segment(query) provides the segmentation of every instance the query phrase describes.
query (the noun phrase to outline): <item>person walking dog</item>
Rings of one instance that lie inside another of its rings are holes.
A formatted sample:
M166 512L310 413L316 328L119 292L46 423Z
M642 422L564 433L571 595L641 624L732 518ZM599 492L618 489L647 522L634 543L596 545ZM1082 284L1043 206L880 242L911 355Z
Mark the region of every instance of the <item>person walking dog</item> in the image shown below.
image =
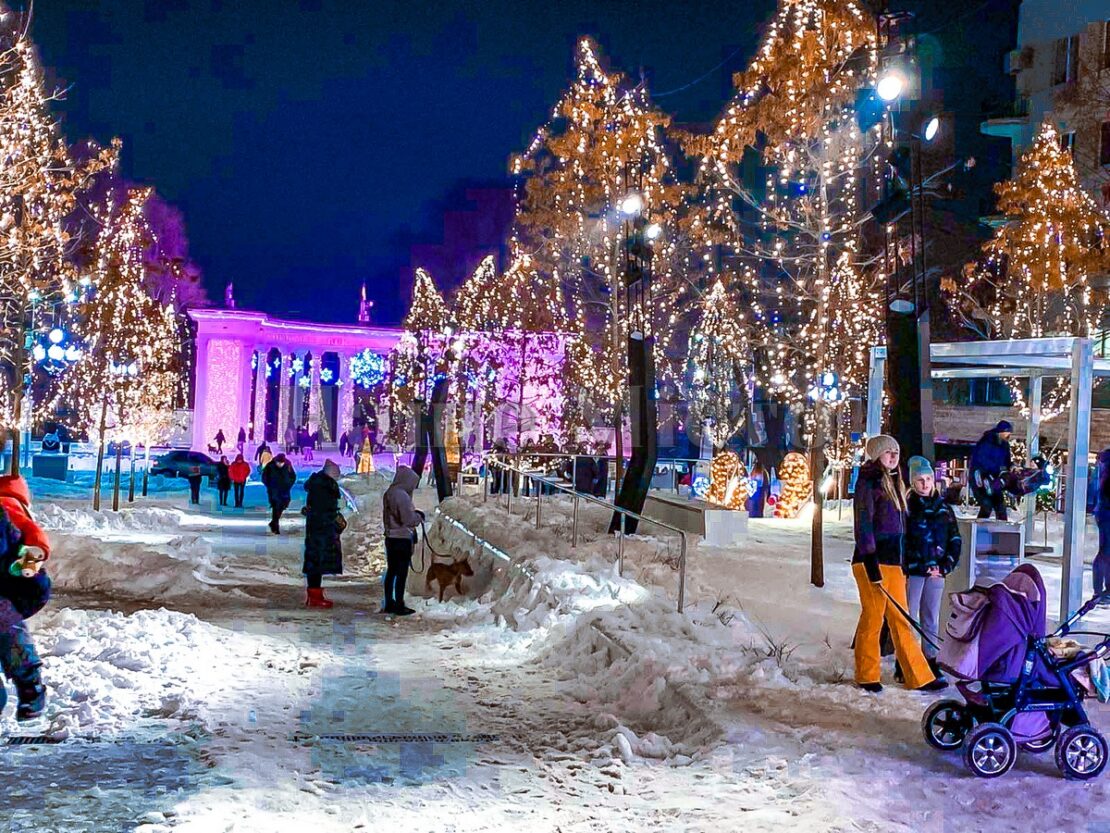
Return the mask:
M404 604L405 587L417 537L416 529L424 519L424 514L413 507L413 493L420 480L415 471L408 466L400 465L390 486L383 495L383 521L387 562L387 570L384 581L385 604L384 612L399 615L408 615L415 612Z

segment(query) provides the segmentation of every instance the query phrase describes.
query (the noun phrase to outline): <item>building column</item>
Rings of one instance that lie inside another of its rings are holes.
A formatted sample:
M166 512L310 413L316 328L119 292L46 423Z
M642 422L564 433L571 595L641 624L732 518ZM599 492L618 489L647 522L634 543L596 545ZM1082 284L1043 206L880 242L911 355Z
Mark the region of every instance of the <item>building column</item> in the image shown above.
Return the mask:
M350 376L351 357L345 354L340 354L339 385L339 403L337 411L337 433L351 432L353 423L355 385Z
M293 380L290 375L292 364L293 355L282 349L280 366L277 371L279 375L279 407L277 423L277 433L276 442L284 451L285 433L290 424L289 415L292 404Z
M311 368L305 369L309 372L310 384L307 394L309 398L309 418L308 429L310 433L319 431L319 442L324 443L330 443L333 439L330 435L326 420L322 420L323 414L321 379L320 373L322 364L322 353L318 354L313 354Z
M268 356L269 348L255 347L258 355L257 378L255 393L255 414L253 432L253 442L261 444L265 435L265 421L268 362ZM247 433L250 435L250 428Z

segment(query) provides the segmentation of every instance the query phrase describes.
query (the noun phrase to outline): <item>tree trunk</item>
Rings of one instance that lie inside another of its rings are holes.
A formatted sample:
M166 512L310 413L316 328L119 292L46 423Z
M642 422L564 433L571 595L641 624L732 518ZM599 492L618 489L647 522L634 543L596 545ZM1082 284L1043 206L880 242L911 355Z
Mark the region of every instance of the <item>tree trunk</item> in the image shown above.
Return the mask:
M810 460L814 507L811 530L811 583L817 587L824 587L823 538L823 496L820 488L825 467L824 450L826 441L825 430L825 404L820 394L814 406L814 425ZM826 184L822 179L819 204L822 235L818 236L816 263L819 289L816 319L820 325L826 326L826 287L830 278L827 253L821 241L824 231L832 226L829 215ZM817 345L815 385L821 390L820 378L825 370L827 338L819 337Z
M148 477L150 461L150 448L148 442L144 447L144 453L145 463L143 472L142 497L148 497Z
M133 503L135 499L135 475L136 471L135 462L135 448L133 444L130 451L130 470L128 494L128 503Z
M115 468L113 490L113 512L119 512L121 468L122 456L122 441L117 440L116 445L115 464Z
M93 507L94 511L100 511L100 503L104 455L104 446L105 428L107 409L107 399L105 398L102 404L102 408L98 426L98 449L96 470L94 480Z

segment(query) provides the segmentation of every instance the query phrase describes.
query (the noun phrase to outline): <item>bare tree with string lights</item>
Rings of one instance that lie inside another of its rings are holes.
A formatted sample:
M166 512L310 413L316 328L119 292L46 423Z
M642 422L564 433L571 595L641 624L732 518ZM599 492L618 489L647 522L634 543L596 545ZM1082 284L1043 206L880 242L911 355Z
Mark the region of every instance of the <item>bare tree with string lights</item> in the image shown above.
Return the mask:
M72 257L78 244L71 218L78 206L78 195L90 186L95 175L116 163L119 140L103 150L90 143L76 154L65 142L50 110L62 94L47 90L41 67L26 28L29 21L0 2L0 318L0 421L13 435L12 473L19 473L19 433L51 413L55 400L48 396L32 407L33 358L28 349L36 331L44 323L36 313L59 306L77 295L79 279Z
M590 427L590 414L615 427L619 458L622 452L622 429L627 397L627 341L629 326L624 287L625 220L630 213L641 213L659 236L654 246L652 296L653 321L648 323L656 338L656 364L666 372L668 345L682 291L676 241L677 213L684 192L675 177L666 138L670 118L652 105L644 85L631 85L624 77L603 67L596 46L586 38L578 43L575 80L554 107L551 121L539 130L527 150L513 161L513 171L522 181L514 243L520 252L530 255L541 278L558 284L568 306L568 323L573 337L568 344L566 376L567 431Z
M868 216L867 206L881 179L882 126L860 129L855 102L861 90L874 85L879 65L879 45L875 18L862 4L848 0L782 0L750 67L735 77L737 92L709 135L690 139L686 145L701 157L698 174L703 199L688 221L692 232L704 240L711 274L721 275L738 288L741 304L751 309L748 337L752 349L755 385L785 406L810 408L809 440L816 487L827 467L845 465L850 459L848 401L865 391L869 347L882 340L885 276L875 258L865 250L861 229ZM820 490L815 490L813 583L822 584ZM755 160L763 172L762 183L745 176L745 163Z
M1096 287L1091 279L1110 272L1110 219L1082 186L1070 153L1060 146L1059 136L1053 124L1043 123L1030 149L1022 157L1012 180L996 185L999 211L1006 217L993 239L984 244L982 258L966 267L964 281L946 280L943 286L968 327L982 337L1007 339L1058 336L1089 336L1105 324L1108 297L1105 287ZM1059 377L1045 393L1042 408L1045 419L1060 414L1070 399L1070 381ZM1018 408L1028 414L1024 386L1015 379L1009 382Z
M146 251L152 236L143 216L143 207L150 191L140 189L129 192L120 207L109 204L97 245L91 294L79 307L75 333L82 345L83 357L63 374L59 394L73 409L77 425L97 440L98 454L94 488L94 508L99 509L105 442L116 442L116 473L113 507L119 509L120 455L124 442L149 444L163 440L173 426L175 392L183 371L177 323L172 305L159 303L146 293Z

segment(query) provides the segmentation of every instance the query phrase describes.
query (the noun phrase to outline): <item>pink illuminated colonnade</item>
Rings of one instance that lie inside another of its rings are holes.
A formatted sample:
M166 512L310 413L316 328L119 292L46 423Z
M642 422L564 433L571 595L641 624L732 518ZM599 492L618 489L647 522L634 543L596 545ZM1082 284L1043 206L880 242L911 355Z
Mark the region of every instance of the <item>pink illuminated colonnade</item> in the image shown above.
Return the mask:
M350 359L367 348L385 357L403 335L400 329L363 326L334 325L278 320L258 312L224 309L213 310L199 309L188 312L196 324L196 376L192 447L203 451L221 429L231 447L241 427L251 433L253 419L255 442L262 438L264 429L271 440L283 438L286 428L301 421L298 414L308 411L310 431L319 428L324 441L335 442L337 433L351 427L354 404L354 385L348 377ZM323 360L328 353L338 358L338 378L321 379ZM325 390L331 388L330 396L339 396L333 419L321 405ZM323 415L326 425L319 424Z

